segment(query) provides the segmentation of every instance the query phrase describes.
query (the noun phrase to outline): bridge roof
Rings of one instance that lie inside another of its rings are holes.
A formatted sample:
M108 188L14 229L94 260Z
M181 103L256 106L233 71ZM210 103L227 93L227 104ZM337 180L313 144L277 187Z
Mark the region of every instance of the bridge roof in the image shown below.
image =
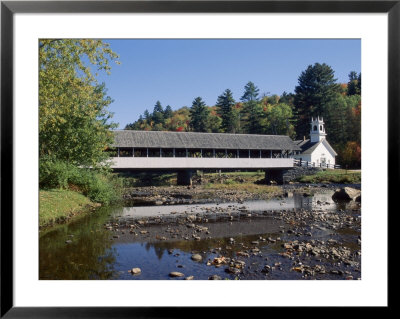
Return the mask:
M246 150L250 149L261 150L302 150L288 136L278 135L233 134L221 133L175 132L151 131L116 130L115 132L115 140L114 147L160 148L170 148L211 149L239 149Z

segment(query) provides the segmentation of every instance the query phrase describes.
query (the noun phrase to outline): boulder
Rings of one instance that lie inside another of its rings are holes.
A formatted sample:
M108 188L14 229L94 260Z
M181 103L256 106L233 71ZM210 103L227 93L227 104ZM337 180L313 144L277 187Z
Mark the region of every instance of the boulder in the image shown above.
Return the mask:
M198 262L202 261L202 256L199 254L195 254L191 256L191 259L194 261Z
M332 197L332 199L337 200L353 200L357 198L357 197L361 195L361 191L350 187L343 187L345 188L337 189L335 192Z

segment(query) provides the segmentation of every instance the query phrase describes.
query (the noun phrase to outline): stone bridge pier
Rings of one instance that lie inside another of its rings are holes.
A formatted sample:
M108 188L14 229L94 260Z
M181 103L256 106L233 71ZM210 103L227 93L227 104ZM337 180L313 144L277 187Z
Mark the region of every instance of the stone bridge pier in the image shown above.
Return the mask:
M270 185L270 184L275 182L277 184L282 185L284 182L284 174L286 170L280 169L267 169L269 170L265 170L265 179L266 183Z
M191 186L192 184L192 178L194 171L192 170L178 170L177 177L177 185Z

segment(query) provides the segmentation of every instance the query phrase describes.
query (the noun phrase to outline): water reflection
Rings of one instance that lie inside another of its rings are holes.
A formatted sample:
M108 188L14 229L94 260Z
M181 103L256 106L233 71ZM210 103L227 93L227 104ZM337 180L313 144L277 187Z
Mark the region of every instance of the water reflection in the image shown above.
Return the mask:
M77 220L65 225L61 225L49 231L45 231L40 234L39 243L39 279L111 279L115 272L114 267L116 260L116 250L112 248L112 243L109 239L110 235L102 226L108 219L108 210L102 209L90 215L84 216Z
M150 206L141 206L125 207L121 210L118 211L118 218L145 217L151 217L172 214L192 213L193 214L202 213L218 209L240 209L252 211L259 211L272 210L276 211L294 209L302 209L300 208L310 209L318 207L323 203L323 209L336 209L337 204L331 199L333 192L331 191L324 194L316 194L313 196L305 197L301 194L297 193L289 193L287 198L281 199L262 200L246 201L242 203L224 203L216 204L210 203L206 204L176 205Z

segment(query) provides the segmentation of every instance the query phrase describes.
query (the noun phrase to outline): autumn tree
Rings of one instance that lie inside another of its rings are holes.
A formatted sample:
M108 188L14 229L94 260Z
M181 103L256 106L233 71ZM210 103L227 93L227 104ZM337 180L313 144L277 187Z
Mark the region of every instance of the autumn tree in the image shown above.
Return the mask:
M106 158L105 150L114 139L110 128L115 127L110 121L112 114L108 111L108 107L112 100L107 95L105 86L97 81L96 74L101 71L110 72L110 61L117 61L118 56L110 48L108 44L100 40L72 39L40 39L39 44L39 154L40 158L49 157L77 165L87 165L95 166Z

